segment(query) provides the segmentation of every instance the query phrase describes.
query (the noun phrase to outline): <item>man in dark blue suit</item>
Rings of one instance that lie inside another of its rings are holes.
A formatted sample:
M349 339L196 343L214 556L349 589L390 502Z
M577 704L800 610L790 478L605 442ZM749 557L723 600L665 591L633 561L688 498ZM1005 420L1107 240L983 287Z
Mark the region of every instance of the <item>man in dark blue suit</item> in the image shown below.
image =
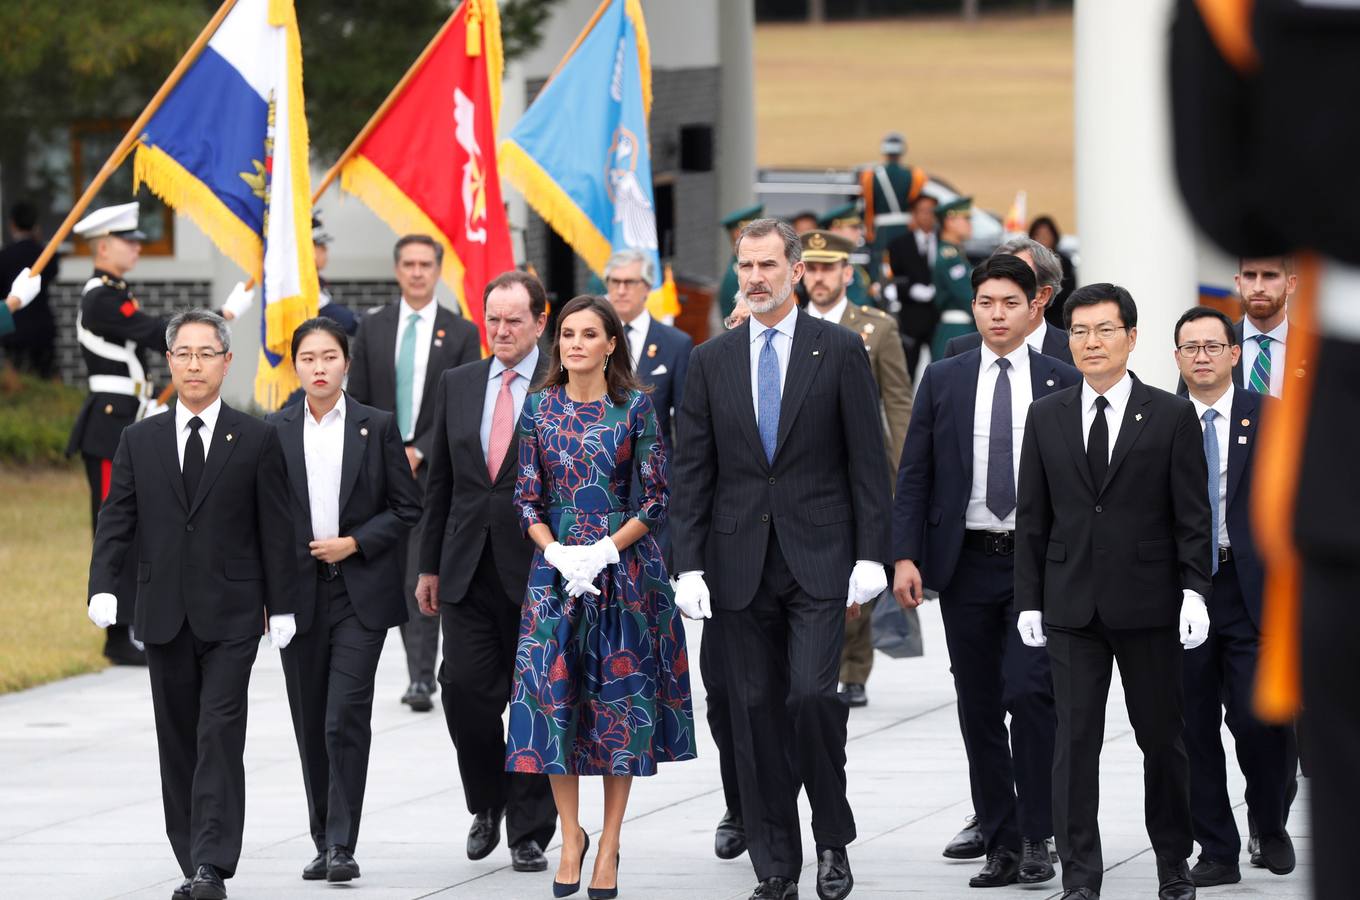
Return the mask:
M1252 472L1259 420L1268 398L1234 385L1233 370L1241 364L1239 335L1228 317L1208 307L1194 307L1181 316L1174 332L1179 369L1203 429L1215 538L1209 634L1205 644L1184 654L1185 725L1184 738L1191 769L1191 805L1194 836L1203 852L1190 874L1197 887L1239 883L1241 841L1228 792L1220 726L1224 717L1235 739L1238 762L1245 777L1248 813L1257 826L1263 865L1277 875L1293 871L1296 856L1285 826L1292 759L1289 752L1290 729L1263 724L1252 712L1251 703L1259 645L1264 570L1254 544L1250 520Z
M1036 291L1035 272L1016 256L996 255L973 271L973 312L983 346L929 365L920 384L898 475L893 517L894 595L905 608L920 605L923 585L938 591L959 702L963 734L987 860L969 886L984 887L1047 881L1055 876L1047 838L1052 834L1051 777L1056 719L1048 660L1040 648L1024 647L1016 631L1013 604L1013 554L1019 448L1030 401L1079 382L1076 369L1038 352L1026 343ZM1013 717L1008 735L1006 713Z

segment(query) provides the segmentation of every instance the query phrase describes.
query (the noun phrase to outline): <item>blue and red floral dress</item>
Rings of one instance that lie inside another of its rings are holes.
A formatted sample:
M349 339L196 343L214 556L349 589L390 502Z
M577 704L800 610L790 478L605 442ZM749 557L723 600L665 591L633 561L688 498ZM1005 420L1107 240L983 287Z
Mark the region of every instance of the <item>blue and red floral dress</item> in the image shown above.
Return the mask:
M620 563L607 566L594 582L601 594L569 598L559 574L536 551L524 601L511 698L506 768L513 772L586 775L652 775L660 762L694 759L696 748L684 631L662 555L651 533L620 552ZM654 529L664 518L668 501L667 464L651 400L637 390L620 406L607 399L583 404L569 399L563 386L553 386L527 397L518 426L520 440L515 498L523 529L546 523L563 545L591 544L615 531L633 516ZM643 496L631 501L635 466Z

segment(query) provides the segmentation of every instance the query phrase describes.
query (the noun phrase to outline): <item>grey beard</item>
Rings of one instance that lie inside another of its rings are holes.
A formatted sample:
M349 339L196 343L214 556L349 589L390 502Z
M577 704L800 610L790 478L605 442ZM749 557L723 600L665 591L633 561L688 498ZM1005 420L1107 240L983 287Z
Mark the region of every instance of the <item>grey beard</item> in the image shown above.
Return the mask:
M752 313L767 313L781 305L788 297L792 290L791 282L781 291L768 295L770 299L754 303L744 292L738 292L739 298L745 302Z

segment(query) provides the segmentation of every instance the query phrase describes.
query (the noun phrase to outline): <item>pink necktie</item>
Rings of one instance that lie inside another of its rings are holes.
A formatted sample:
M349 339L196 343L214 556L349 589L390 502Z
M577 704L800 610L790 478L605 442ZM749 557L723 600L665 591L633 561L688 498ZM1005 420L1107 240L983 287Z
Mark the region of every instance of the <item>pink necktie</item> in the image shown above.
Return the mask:
M502 384L498 392L494 406L488 445L487 465L490 481L495 481L512 439L514 427L513 414L513 399L510 388L511 383L518 374L512 369L506 369L502 374Z

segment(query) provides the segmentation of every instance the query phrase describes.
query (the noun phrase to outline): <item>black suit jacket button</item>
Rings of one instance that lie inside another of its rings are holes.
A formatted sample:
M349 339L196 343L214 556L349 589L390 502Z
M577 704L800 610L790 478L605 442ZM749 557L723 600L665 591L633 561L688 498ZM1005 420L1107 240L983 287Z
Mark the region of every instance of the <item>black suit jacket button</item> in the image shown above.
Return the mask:
M776 478L772 476L768 478L768 483L772 485L776 483Z
M1095 508L1095 513L1099 513L1103 512L1103 507L1100 505L1096 505Z
M194 532L195 526L191 523L186 525L186 532Z
M761 522L768 522L770 517L769 518L769 514L762 514L761 517Z

